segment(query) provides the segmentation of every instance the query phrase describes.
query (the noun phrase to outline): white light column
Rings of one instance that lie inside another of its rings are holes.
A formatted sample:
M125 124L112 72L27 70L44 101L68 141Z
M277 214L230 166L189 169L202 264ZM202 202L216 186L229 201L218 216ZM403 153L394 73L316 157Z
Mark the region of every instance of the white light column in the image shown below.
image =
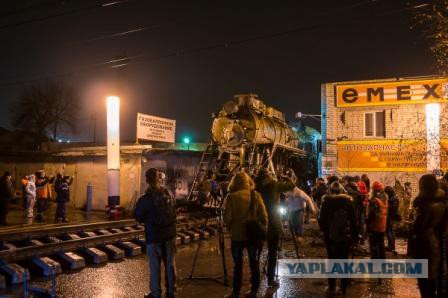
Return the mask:
M109 96L107 99L107 160L108 192L108 204L110 207L120 205L120 127L119 123L120 113L120 99L116 96Z
M427 144L426 148L427 152L427 170L430 172L440 169L440 104L436 103L431 103L425 105L426 115L426 134Z

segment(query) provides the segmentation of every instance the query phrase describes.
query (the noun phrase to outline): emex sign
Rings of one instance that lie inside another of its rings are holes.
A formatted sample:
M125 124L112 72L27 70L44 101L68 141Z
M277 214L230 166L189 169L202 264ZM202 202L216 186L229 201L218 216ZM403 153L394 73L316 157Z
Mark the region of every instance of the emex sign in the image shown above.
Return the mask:
M448 78L438 79L403 81L384 82L352 84L342 84L336 86L336 99L337 107L349 107L387 105L416 104L435 102L448 102Z

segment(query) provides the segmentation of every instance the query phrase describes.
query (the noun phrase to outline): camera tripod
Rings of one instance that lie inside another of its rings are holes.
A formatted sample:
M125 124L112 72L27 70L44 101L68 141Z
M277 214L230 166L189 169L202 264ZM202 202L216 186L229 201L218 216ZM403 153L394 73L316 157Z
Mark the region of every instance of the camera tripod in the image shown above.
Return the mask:
M297 259L299 259L300 255L298 249L298 244L296 238L295 239L295 234L292 227L291 221L292 220L288 219L288 225L289 231L291 234ZM283 219L282 222L282 234L280 238L279 245L280 250L283 250L283 242L285 237L285 233L283 223ZM276 277L278 280L278 272L279 268L278 264L279 256L278 252L277 251L276 270ZM263 266L264 273L268 272L267 271L268 255Z
M221 256L222 265L223 271L223 275L216 277L204 277L206 276L198 277L194 277L193 275L197 262L197 260L202 243L203 239L201 238L198 243L198 245L193 261L191 270L188 279L191 280L195 279L200 280L211 280L219 283L225 285L223 286L228 286L228 278L226 262L225 253L225 240L224 235L223 212L223 204L226 198L223 198L220 203L219 207L215 208L214 214L217 218L218 234L219 249ZM212 215L209 211L206 218L206 219L203 225L203 231L205 231L210 218Z

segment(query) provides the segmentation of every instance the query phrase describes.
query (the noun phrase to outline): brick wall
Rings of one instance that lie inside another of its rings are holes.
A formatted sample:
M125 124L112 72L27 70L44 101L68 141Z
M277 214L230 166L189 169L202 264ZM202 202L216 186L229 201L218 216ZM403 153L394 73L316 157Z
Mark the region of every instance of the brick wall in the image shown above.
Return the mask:
M337 142L343 140L371 140L398 139L402 140L413 139L426 139L425 105L421 104L415 104L362 107L340 108L336 107L335 86L340 83L328 83L321 86L322 138L322 171L323 175L331 173L335 173L339 175L357 175L364 174L359 172L341 173L337 173ZM378 180L388 185L393 185L396 179L402 182L411 182L415 194L417 193L418 187L418 180L423 173L403 172L368 172L367 174L371 177L371 181ZM364 112L385 111L385 137L364 137ZM448 108L447 104L442 104L441 117L441 138L448 138ZM372 82L379 82L377 81L365 81L365 83Z

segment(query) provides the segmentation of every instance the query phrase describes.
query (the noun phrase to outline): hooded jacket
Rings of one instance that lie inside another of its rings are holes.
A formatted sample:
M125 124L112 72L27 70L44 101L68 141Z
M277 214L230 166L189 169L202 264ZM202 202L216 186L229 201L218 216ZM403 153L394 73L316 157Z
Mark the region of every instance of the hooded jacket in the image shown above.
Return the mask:
M386 231L388 211L388 197L384 191L375 191L369 203L369 208L367 220L367 226L369 232L384 232Z
M340 210L343 209L346 211L348 222L347 228L351 229L347 237L341 238L338 242L345 242L350 241L356 239L358 234L356 225L354 208L352 199L349 195L343 194L330 194L322 197L322 204L319 215L318 219L318 223L322 232L324 233L324 238L327 243L330 239L329 232L330 232L330 228Z
M399 214L399 201L397 196L393 188L391 187L387 187L386 186L385 191L388 196L388 207L387 222L387 226L391 225L394 221L398 221L401 218Z
M268 238L278 235L282 233L282 218L281 214L279 210L280 206L280 194L291 190L295 187L294 183L290 180L284 182L282 181L277 181L268 175L264 175L256 178L255 185L256 185L256 189L260 194L262 198L268 214Z
M414 201L414 208L416 208L416 218L411 229L411 235L408 244L408 255L413 258L420 259L428 259L429 270L428 271L428 278L437 278L439 267L441 260L441 244L442 234L447 228L448 213L446 196L444 192L439 189L433 196L419 195Z
M246 221L249 216L249 209L251 198L254 200L253 205L253 212L252 216L265 226L267 224L268 218L264 203L259 193L253 190L249 177L244 173L237 173L234 177L229 185L229 193L224 210L224 220L226 224L230 229L233 241L243 241L247 240L246 231Z

